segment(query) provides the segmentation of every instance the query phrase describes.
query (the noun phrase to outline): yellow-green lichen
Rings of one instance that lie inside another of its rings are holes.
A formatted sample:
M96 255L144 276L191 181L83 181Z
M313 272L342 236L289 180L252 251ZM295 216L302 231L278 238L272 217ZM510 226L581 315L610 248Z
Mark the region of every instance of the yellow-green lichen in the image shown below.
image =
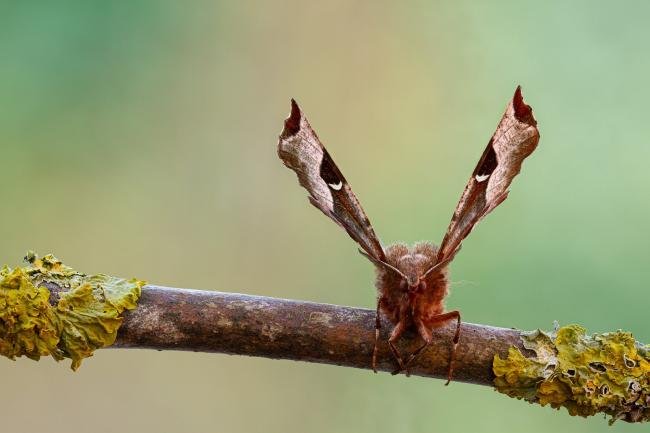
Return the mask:
M42 356L50 355L57 360L71 357L73 371L79 367L82 359L91 356L95 349L112 345L122 322L121 312L136 308L144 282L135 279L127 280L100 274L88 276L75 271L51 255L40 258L30 251L25 258L29 264L24 267L10 268L6 266L0 270L0 354L12 359L22 356L37 360Z
M640 422L650 420L650 360L647 347L636 342L631 334L622 331L588 336L585 329L577 325L568 325L552 333L537 331L522 334L523 347L535 353L532 357L523 355L520 350L511 346L507 358L503 359L496 355L493 362L496 390L510 396L556 408L565 407L571 415L589 416L600 412L611 415L610 423L620 419L630 422Z

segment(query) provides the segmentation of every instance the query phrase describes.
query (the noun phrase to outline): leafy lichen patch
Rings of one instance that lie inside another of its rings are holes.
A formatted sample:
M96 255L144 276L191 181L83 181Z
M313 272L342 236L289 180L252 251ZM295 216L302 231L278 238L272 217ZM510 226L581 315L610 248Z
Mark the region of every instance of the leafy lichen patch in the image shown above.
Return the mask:
M79 367L83 358L91 356L94 350L113 344L123 319L121 315L123 311L136 308L144 282L136 279L127 280L102 274L85 275L75 271L50 254L40 258L30 251L25 258L28 263L25 267L10 268L6 266L0 270L0 354L12 359L22 356L37 360L42 356L50 355L57 360L71 357L73 371ZM49 289L53 286L59 289L55 294Z
M620 331L602 334L587 335L585 329L577 325L568 325L552 333L537 331L522 334L523 347L536 353L533 357L524 356L517 348L511 347L507 357L503 359L496 355L493 362L496 389L509 396L556 408L565 407L571 415L590 416L600 412L611 415L610 423L620 419L630 422L640 422L650 420L650 359L647 346L637 343L630 333Z

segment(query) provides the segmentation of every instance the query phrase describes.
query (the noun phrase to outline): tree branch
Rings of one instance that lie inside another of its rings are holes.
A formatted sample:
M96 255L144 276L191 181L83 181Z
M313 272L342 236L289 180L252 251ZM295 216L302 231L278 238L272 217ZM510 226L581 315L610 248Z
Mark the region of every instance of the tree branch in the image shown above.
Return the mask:
M51 256L32 260L30 268L3 269L4 325L0 348L10 358L25 355L35 359L49 353L57 359L72 357L74 370L97 347L141 348L214 352L323 363L369 369L374 343L375 311L348 307L237 294L148 286L137 280L124 280L103 275L87 276L75 272ZM565 407L571 415L590 416L601 412L610 415L610 421L640 422L650 420L650 347L635 340L631 333L620 331L589 335L580 325L567 325L549 333L541 331L529 332L464 323L462 327L460 343L456 353L454 380L495 386L498 392L544 406ZM433 344L411 366L411 374L443 378L447 373L454 325L433 331ZM382 323L378 362L380 371L393 371L396 365L386 343L391 325ZM413 333L400 340L401 353L409 353L421 344L420 338ZM110 309L122 304L123 323ZM118 332L95 332L122 323ZM137 298L141 291L139 302L126 302Z
M374 337L375 311L364 309L248 295L161 287L148 285L144 287L138 308L124 313L125 320L112 347L212 352L322 363L366 369L370 369ZM524 351L518 330L463 323L454 369L454 380L493 386L492 362L495 354L505 357L512 346ZM412 366L410 374L442 378L446 376L454 325L434 330L434 343ZM393 371L396 365L386 343L391 327L387 322L383 322L379 346L378 368L383 371ZM399 349L407 353L422 343L414 333L405 335Z

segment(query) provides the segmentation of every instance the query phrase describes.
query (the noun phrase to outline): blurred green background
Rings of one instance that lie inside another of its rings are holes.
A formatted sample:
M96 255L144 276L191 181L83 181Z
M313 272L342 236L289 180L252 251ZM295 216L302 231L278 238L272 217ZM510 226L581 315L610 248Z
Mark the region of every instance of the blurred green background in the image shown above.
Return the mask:
M0 115L2 216L0 262L17 265L27 249L54 253L79 270L146 279L160 285L240 292L373 308L373 270L346 234L307 203L305 192L278 159L274 148L292 97L296 98L352 185L384 242L441 239L462 188L518 83L534 109L543 138L514 184L509 200L475 230L452 266L453 290L447 305L461 310L466 321L527 329L577 322L596 332L621 328L648 342L647 303L649 221L647 101L650 95L649 3L478 1L186 2L161 0L125 2L0 2ZM611 429L601 417L584 420L507 398L486 387L388 375L322 365L218 355L127 350L101 350L74 375L66 363L0 360L2 430L10 432L165 432L188 431L269 432L460 432L631 431L642 427L618 423Z

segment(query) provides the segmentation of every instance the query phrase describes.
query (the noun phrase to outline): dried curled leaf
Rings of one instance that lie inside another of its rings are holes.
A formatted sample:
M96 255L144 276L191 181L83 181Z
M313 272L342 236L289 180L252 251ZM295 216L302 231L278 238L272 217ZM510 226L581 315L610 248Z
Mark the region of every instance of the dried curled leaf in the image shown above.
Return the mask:
M6 266L0 272L0 354L12 359L22 356L37 360L42 356L52 355L56 360L71 358L73 371L79 367L82 359L91 356L94 350L113 344L122 321L121 312L136 308L144 282L135 279L127 280L101 274L89 276L78 273L51 255L40 258L33 253L26 256L29 266L12 269ZM60 291L53 292L47 287L58 287Z
M536 356L532 358L525 357L517 348L510 348L507 359L502 359L496 354L493 363L496 390L510 396L556 408L565 407L571 415L590 416L600 412L608 414L612 417L610 423L620 419L630 422L640 422L650 420L650 359L647 353L647 347L638 344L630 333L620 331L603 334L586 335L586 330L577 324L559 328L556 333L550 334L538 331L521 335L524 347L535 352Z

